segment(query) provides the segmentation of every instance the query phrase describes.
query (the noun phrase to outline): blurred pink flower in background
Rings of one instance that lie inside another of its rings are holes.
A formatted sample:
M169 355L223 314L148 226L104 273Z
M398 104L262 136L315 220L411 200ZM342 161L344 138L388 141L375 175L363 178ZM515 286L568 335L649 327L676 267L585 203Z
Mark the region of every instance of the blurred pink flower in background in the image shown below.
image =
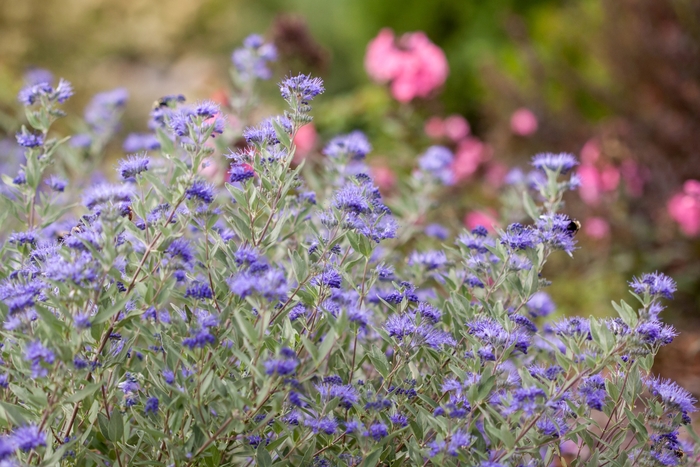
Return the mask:
M480 211L472 211L466 214L463 223L470 231L480 225L481 225L491 232L494 232L496 227L499 225L496 219L497 213L492 209L488 209L488 212Z
M587 204L593 206L598 205L601 199L602 193L616 190L619 185L620 177L620 171L615 167L611 165L607 165L600 170L594 166L589 164L584 164L576 171L581 179L581 184L579 188L579 193L582 200Z
M396 176L392 170L389 167L381 165L383 166L376 166L371 168L371 170L374 181L379 189L385 192L391 190L395 186L396 180Z
M470 126L464 117L458 114L453 114L444 119L443 123L444 125L444 132L447 137L453 141L457 142L467 137L470 132Z
M587 165L591 165L596 163L600 156L600 150L597 141L591 139L586 142L582 148L580 153L581 159L582 164Z
M590 237L594 239L599 240L604 238L608 236L610 232L610 227L608 222L604 218L598 217L590 217L583 222L582 229L585 234Z
M442 138L445 134L445 127L442 119L437 116L433 116L427 120L424 126L424 131L426 135L430 138L434 139L438 139Z
M302 161L314 148L316 144L318 135L313 122L300 127L294 138L294 142L296 149L293 160L298 163Z
M504 184L506 175L509 173L510 169L508 165L498 162L493 162L488 165L486 170L485 177L487 184L491 187L495 189L500 188Z
M686 236L694 237L700 235L700 181L694 180L689 180L684 183L683 192L675 194L667 203L667 210L672 219L678 223L681 230Z
M529 136L535 133L538 128L538 122L537 118L532 111L526 108L519 108L512 114L510 122L511 130L514 134L521 136Z
M461 181L472 175L478 168L481 162L486 159L486 145L475 138L467 138L460 142L455 152L455 157L452 166L452 170L455 182Z
M401 102L408 102L417 97L428 97L430 93L444 83L449 71L447 61L443 51L429 40L423 32L418 32L403 34L397 41L392 30L385 28L368 44L365 60L365 67L369 77L380 83L391 82L391 92L393 97Z
M620 166L620 173L625 182L627 190L630 196L637 197L642 196L644 184L648 176L648 169L646 170L638 165L633 159L624 159Z
M223 174L220 164L212 157L206 157L202 162L200 166L199 174L209 181L217 185L221 182L221 178Z

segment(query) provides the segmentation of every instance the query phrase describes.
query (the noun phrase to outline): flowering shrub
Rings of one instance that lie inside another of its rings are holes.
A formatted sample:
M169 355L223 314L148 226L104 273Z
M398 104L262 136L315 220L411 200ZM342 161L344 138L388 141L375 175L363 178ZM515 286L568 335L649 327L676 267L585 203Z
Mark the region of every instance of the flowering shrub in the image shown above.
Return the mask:
M103 181L82 187L47 171L66 153L50 128L73 91L68 82L32 84L19 94L29 122L17 135L27 158L16 176L4 176L3 215L15 229L4 242L0 310L3 320L0 377L0 465L59 465L435 465L544 466L573 453L575 465L683 465L695 462L695 448L686 440L695 399L675 383L649 375L655 352L674 338L676 331L659 320L663 300L673 297L675 282L661 273L646 274L629 282L635 305L614 303L619 319L570 318L548 321L555 308L541 273L550 254L574 253L577 225L562 212L564 193L578 186L573 155L540 153L531 163L540 174L522 188L523 205L533 222L509 225L503 231L479 225L449 241L451 233L439 225L431 225L427 236L418 235L412 221L434 207L435 194L452 181L452 154L445 147L431 147L420 157L400 203L387 207L363 163L372 146L360 131L338 136L326 144L323 165L312 170L293 165L295 135L311 118L311 102L324 91L322 80L301 75L284 79L278 87L289 109L242 131L246 147L229 153L228 180L222 188L205 181L199 171L216 152L212 140L226 138L225 118L218 105L208 101L186 104L182 95L159 99L151 113L152 134L144 135L150 150L120 160L114 183ZM255 80L268 78L266 64L275 54L256 36L233 58L237 82L249 95ZM111 123L91 126L91 142L99 139L114 128ZM122 96L111 92L92 103L120 107ZM64 229L65 219L72 211L81 217Z

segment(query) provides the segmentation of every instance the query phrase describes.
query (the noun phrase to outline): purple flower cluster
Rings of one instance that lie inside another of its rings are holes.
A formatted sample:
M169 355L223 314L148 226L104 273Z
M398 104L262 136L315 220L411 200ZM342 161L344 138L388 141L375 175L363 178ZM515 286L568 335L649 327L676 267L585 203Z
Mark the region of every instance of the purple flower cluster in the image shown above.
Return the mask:
M61 78L55 89L47 82L42 82L35 84L30 84L25 87L19 92L18 97L19 102L26 106L34 105L44 99L50 102L64 103L69 98L73 95L73 89L70 83Z
M433 177L445 185L451 185L454 181L454 175L452 171L452 165L454 157L453 153L446 147L441 146L431 146L426 151L417 161L421 170Z
M268 80L273 75L268 67L268 62L277 60L277 52L276 47L272 44L265 42L262 36L254 34L247 37L244 41L244 46L235 50L232 55L232 62L242 81L247 82L256 79Z
M280 352L279 358L270 359L264 362L265 371L267 375L271 375L276 374L282 376L286 376L294 374L299 363L296 353L292 350L285 347Z
M648 293L653 297L664 297L669 299L673 299L673 294L676 290L677 286L674 280L662 273L656 272L644 274L640 278L634 277L632 281L629 284L633 291L638 294Z
M368 153L372 151L372 147L364 133L360 131L354 131L348 134L335 137L325 146L323 153L328 156L334 158L346 158L349 160L361 160L365 158Z
M556 172L563 175L567 174L571 170L578 165L578 161L574 155L566 153L552 154L554 153L542 153L533 157L532 162L532 166L541 171L547 171Z

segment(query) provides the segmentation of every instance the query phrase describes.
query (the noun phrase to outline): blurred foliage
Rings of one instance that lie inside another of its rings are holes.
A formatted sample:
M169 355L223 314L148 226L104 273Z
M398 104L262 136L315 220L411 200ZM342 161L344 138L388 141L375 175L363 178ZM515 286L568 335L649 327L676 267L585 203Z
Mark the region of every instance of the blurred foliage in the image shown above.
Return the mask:
M79 116L91 93L124 85L131 94L122 132L144 130L147 112L155 98L168 93L185 93L192 101L228 88L227 70L231 51L251 32L263 32L277 43L283 58L275 70L278 77L292 71L312 72L324 77L328 92L319 103L317 127L323 141L338 132L357 128L367 132L375 148L370 164L391 166L397 173L409 174L417 154L431 143L421 129L427 116L457 113L466 116L475 135L489 144L497 161L524 166L531 155L541 151L568 151L578 154L585 141L597 139L604 157L616 162L629 157L650 169L644 196L634 200L617 191L594 209L571 196L569 210L575 217L600 216L611 222L611 236L601 241L582 238L582 248L573 261L564 258L548 266L548 273L589 279L586 291L560 284L551 292L563 310L594 313L625 292L624 278L644 270L661 269L678 279L680 288L678 309L695 310L700 303L700 253L698 242L681 237L665 211L665 202L686 178L700 178L700 5L695 0L431 0L255 0L173 0L165 3L145 0L25 0L21 2L2 1L0 7L0 129L11 135L17 128L18 109L14 101L24 69L31 65L47 68L81 86L68 111ZM393 101L384 88L369 82L362 65L366 46L383 26L400 33L421 29L446 52L451 72L443 91L433 99L402 106ZM443 208L430 220L458 226L467 211L500 203L497 194L474 183L485 175L480 173L446 195ZM507 126L511 112L525 105L538 116L540 128L533 138L516 138ZM270 113L264 106L280 104L267 102L255 112L258 116ZM110 146L113 158L121 155L119 143Z

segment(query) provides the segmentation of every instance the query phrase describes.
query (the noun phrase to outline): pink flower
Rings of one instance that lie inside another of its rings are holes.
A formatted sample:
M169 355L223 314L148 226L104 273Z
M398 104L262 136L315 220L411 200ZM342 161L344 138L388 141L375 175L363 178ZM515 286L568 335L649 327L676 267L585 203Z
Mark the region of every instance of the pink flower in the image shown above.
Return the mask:
M634 197L638 197L642 195L646 176L648 175L633 159L625 159L620 166L620 173L626 184L626 187L629 194Z
M594 206L599 204L601 195L601 186L600 175L597 169L592 165L581 165L577 172L581 180L581 184L579 188L579 194L584 203Z
M675 194L667 203L667 210L672 219L678 223L681 230L686 236L693 237L700 235L700 182L693 180L689 180L684 183L683 192Z
M594 164L599 159L600 155L600 149L598 144L596 140L590 139L585 143L580 152L581 160L583 164Z
M447 117L444 121L444 131L446 136L454 142L458 142L467 137L470 132L470 126L464 117L458 114L454 114Z
M496 219L496 212L489 208L488 212L480 211L472 211L466 214L463 223L470 231L480 225L481 225L491 232L494 232L499 225Z
M445 82L448 72L448 64L443 51L429 40L427 36L421 32L408 33L399 38L398 43L394 38L394 33L389 29L382 29L376 38L368 44L365 60L365 67L369 77L380 83L391 82L390 88L393 97L401 102L408 102L417 97L426 97Z
M510 122L512 132L517 135L522 136L529 136L536 132L538 128L538 121L533 112L526 108L519 108L512 114Z
M199 174L211 182L219 185L220 179L223 174L220 166L214 158L208 157L201 163L200 167Z
M393 171L389 167L383 166L376 166L371 168L371 170L374 181L379 189L384 192L390 191L395 185L396 181L396 177Z
M619 170L615 167L611 165L608 165L599 171L600 181L600 186L602 190L608 192L616 190L619 184L620 178L620 174Z
M315 147L317 140L317 133L314 124L310 123L300 127L294 138L294 143L296 147L293 160L298 163L302 161Z
M508 173L510 169L507 165L497 162L493 162L489 164L485 174L485 179L488 185L493 188L496 189L500 188L503 184Z
M455 153L455 157L452 166L452 170L454 177L454 181L457 182L468 178L478 169L479 165L485 158L485 144L475 138L467 138L459 143Z
M585 234L590 237L594 239L599 240L604 238L608 236L610 232L610 227L608 222L604 219L600 217L590 217L583 222L582 229Z
M424 131L427 136L433 139L438 139L442 138L445 134L445 126L442 119L436 116L434 116L427 120L424 126Z

